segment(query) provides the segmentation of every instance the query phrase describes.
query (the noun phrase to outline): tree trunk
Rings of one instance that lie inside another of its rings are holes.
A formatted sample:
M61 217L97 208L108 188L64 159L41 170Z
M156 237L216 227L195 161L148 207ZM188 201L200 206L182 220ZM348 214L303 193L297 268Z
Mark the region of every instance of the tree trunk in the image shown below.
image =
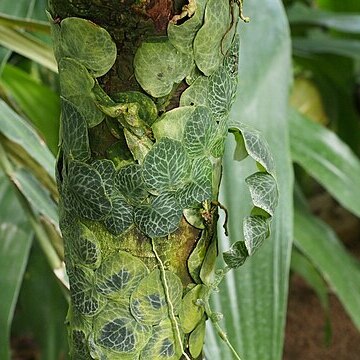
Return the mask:
M201 358L206 319L211 316L208 304L209 295L216 279L214 269L217 252L216 228L218 191L221 175L221 161L227 129L228 114L236 92L238 57L238 38L235 34L239 8L230 0L135 0L50 0L49 9L53 33L55 54L58 60L62 101L61 142L57 166L57 177L60 194L60 220L65 246L65 260L70 283L71 303L67 319L71 358L76 360L99 359L167 359L172 360Z

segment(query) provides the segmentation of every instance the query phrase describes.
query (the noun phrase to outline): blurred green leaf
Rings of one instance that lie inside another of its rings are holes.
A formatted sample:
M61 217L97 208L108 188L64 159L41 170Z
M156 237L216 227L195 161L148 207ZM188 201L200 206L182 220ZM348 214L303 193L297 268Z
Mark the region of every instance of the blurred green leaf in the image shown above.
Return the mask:
M291 7L289 8L287 12L290 24L311 24L315 25L328 27L339 31L353 33L360 33L360 14L349 14L334 12L325 11L311 7L306 6L300 3L296 3Z
M360 263L348 253L335 234L329 226L317 219L296 202L294 222L295 244L307 257L322 274L342 303L355 325L360 329Z
M296 37L292 39L293 49L294 54L300 56L308 56L312 54L333 54L345 56L356 59L360 59L360 41L358 40L343 38L345 39L331 37L327 35L323 34L316 34L319 36L314 36L310 38L304 38Z
M17 28L24 29L29 31L38 32L44 33L50 35L50 26L48 22L42 21L31 20L13 16L7 15L3 13L0 12L0 25L11 28Z
M55 159L45 144L29 124L12 110L4 101L0 99L0 132L11 141L21 146L36 162L42 166L50 177L54 179L54 173Z
M292 110L290 114L290 129L291 149L293 160L300 165L313 177L328 190L330 194L342 204L346 208L360 217L360 161L346 144L339 139L335 133L316 123L306 118L295 110Z
M46 6L47 0L10 0L0 0L0 12L6 14L14 16L21 18L27 19L31 18L41 20L46 20L45 12L44 10ZM11 53L9 50L0 46L0 72L1 74L2 66L5 64Z
M24 169L18 169L12 175L12 179L15 184L29 203L35 214L43 216L47 218L49 222L53 224L53 226L58 227L59 222L57 205L56 204L48 192L33 175L33 174L28 171Z
M292 170L290 156L287 122L287 101L290 79L290 40L287 21L281 3L273 0L260 0L262 1L246 2L244 12L252 18L250 24L240 26L241 45L239 78L240 82L237 99L233 107L232 117L260 130L268 142L275 159L277 178L279 189L279 204L274 216L271 238L267 240L263 247L239 269L226 275L225 281L219 294L214 294L213 302L216 310L225 314L223 324L230 341L244 360L280 360L282 356L292 234ZM254 171L255 165L247 159L239 163L233 161L235 141L229 136L224 164L224 172L221 201L229 211L229 230L232 243L242 239L241 220L251 211L251 198L244 179ZM230 352L222 346L210 324L206 346L206 354L209 359L232 359ZM222 251L229 247L228 241L219 228ZM264 43L264 34L266 34L266 46L256 45Z
M66 316L68 305L55 277L37 243L35 243L30 255L29 262L24 279L20 294L16 313L14 319L13 332L15 336L27 336L35 339L41 351L40 360L52 360L67 359L68 348L67 344L66 327L63 322Z
M54 72L57 72L57 64L51 47L42 41L30 35L18 30L13 29L0 25L0 45L1 45L40 64L46 67Z
M33 77L20 69L8 64L4 68L0 80L0 85L3 89L10 100L15 102L20 111L24 113L29 118L46 141L48 147L52 150L53 154L57 153L59 137L59 126L60 110L59 95L46 86L37 82Z
M29 227L25 222L24 214L20 206L8 180L0 173L0 201L1 205L0 212L0 283L1 292L0 313L0 358L4 360L10 360L10 330L17 300L24 274L33 237L33 233Z

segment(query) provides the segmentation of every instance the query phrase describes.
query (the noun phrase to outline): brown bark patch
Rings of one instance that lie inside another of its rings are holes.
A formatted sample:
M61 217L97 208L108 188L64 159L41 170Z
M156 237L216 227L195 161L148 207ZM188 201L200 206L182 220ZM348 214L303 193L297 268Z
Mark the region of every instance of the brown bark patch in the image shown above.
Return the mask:
M156 30L160 32L166 29L169 21L172 17L172 0L150 0L150 1L146 8L146 14L151 18L154 23Z

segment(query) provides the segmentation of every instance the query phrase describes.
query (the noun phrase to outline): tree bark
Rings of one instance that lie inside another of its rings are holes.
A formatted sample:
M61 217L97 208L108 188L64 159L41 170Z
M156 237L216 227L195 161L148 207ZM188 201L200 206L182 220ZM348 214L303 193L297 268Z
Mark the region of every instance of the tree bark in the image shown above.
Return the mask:
M61 142L57 166L57 177L60 194L60 219L65 245L65 259L70 283L71 301L67 321L69 331L70 355L72 359L167 359L172 360L201 358L206 320L211 314L208 308L208 298L216 278L214 271L217 249L216 231L218 190L221 177L221 161L227 128L227 119L236 89L238 56L238 40L235 34L238 8L229 0L200 0L187 2L179 0L50 0L49 9L53 32L55 51L59 66L62 101Z

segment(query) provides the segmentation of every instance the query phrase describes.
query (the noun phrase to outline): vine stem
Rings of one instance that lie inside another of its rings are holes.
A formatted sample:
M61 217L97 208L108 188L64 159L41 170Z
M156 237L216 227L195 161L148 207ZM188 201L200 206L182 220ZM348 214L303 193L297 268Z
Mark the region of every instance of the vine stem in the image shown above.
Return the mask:
M166 300L169 307L169 313L173 326L175 329L178 340L182 354L185 358L187 360L191 360L189 357L186 353L184 349L179 328L178 323L175 317L173 305L171 301L169 293L169 289L166 277L164 264L163 263L160 257L157 252L154 241L154 239L151 239L152 247L152 249L156 258L160 265L161 269L161 273L163 284L164 287Z

